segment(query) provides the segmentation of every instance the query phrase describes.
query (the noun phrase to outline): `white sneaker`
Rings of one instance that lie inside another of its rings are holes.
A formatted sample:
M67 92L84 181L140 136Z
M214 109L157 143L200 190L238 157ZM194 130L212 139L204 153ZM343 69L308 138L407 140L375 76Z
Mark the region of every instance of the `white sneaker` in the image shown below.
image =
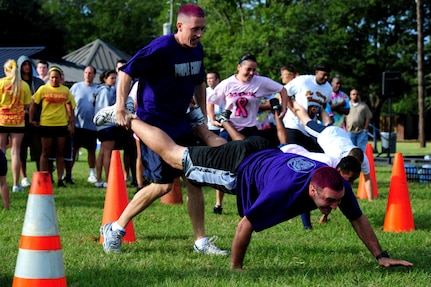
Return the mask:
M212 236L214 237L209 238L204 246L203 246L199 248L195 243L194 248L194 250L195 252L209 255L213 255L228 256L230 253L231 252L227 250L223 250L217 247L214 243L218 238L217 236Z
M90 175L87 180L87 182L92 183L96 183L97 181L97 180L96 176L92 175Z
M107 185L105 181L104 183L103 181L101 182L97 182L93 185L97 188L106 188Z
M117 123L116 118L116 106L114 103L114 105L103 108L99 110L96 114L93 119L94 124L97 126L101 126L106 123L112 123L116 124ZM134 106L134 102L132 98L128 97L126 101L126 106L125 104L126 109L130 114L134 114L135 110Z
M12 191L13 192L23 192L24 190L25 189L21 186L13 186Z
M21 186L25 188L30 186L31 185L28 179L29 178L23 178L21 182Z

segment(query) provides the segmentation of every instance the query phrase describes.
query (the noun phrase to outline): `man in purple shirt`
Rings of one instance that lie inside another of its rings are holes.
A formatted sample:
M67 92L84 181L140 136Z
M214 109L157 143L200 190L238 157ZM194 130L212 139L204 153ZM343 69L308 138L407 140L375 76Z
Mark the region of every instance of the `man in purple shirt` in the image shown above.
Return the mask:
M202 111L206 112L205 73L203 61L203 48L200 42L206 23L205 13L197 4L185 4L179 8L176 26L177 32L173 34L162 36L154 40L138 52L126 63L121 67L118 74L117 97L117 123L123 126L127 125L126 117L127 113L126 109L128 96L132 80L137 78L139 82L136 113L138 117L148 123L165 131L176 143L187 146L196 144L186 113L193 98ZM147 146L141 143L141 153L145 168L147 177L152 183L138 191L118 219L101 227L100 232L104 240L103 247L106 252L120 252L121 242L125 234L125 228L132 219L144 210L155 200L168 192L172 189L174 179L182 175L181 171L172 168ZM214 237L210 239L206 238L204 223L204 201L202 189L189 183L185 180L188 198L187 205L193 228L195 238L194 251L205 254L228 255L228 251L222 250L214 245Z
M189 181L197 185L207 185L218 188L224 187L223 191L237 195L238 213L242 218L238 225L232 245L231 269L242 269L244 259L253 231L259 232L301 214L318 208L323 214L327 214L339 207L369 251L375 256L379 264L386 267L395 266L412 266L413 264L407 261L390 258L387 252L383 251L367 217L363 214L353 193L349 182L343 179L337 170L322 163L296 154L284 153L277 149L269 149L270 145L266 139L256 136L252 136L242 140L232 141L218 147L198 146L185 147L177 145L166 133L156 127L139 120L132 114L128 114L124 118L128 125L141 139L148 146L174 168L181 170ZM115 121L115 111L113 107L109 107L100 115L96 114L95 122Z

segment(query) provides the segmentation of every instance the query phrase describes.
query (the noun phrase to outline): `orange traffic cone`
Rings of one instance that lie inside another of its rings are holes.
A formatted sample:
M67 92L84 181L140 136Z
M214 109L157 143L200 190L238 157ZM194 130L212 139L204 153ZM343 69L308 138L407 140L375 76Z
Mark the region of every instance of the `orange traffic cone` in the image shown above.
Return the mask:
M362 199L367 199L368 197L366 191L365 185L365 181L364 174L361 172L360 174L357 193L357 198Z
M395 153L392 170L388 200L383 230L391 232L401 232L414 230L414 223L408 189L403 157L401 153Z
M366 147L366 155L369 162L370 168L370 175L372 183L373 188L373 192L374 198L377 198L378 196L378 187L376 179L375 165L374 158L373 150L372 145L368 143Z
M19 250L13 282L13 287L44 286L48 287L67 286L66 282L65 271L59 233L58 223L56 215L52 186L51 177L48 172L35 172L32 177L32 182L28 198L24 223L20 243Z
M124 180L124 174L122 166L121 158L119 150L113 150L111 154L111 158L106 193L105 201L104 206L104 212L102 222L102 226L107 223L115 221L119 218L121 214L128 204L128 195L125 181ZM132 220L126 227L126 234L121 241L125 242L135 242L136 240L134 229ZM100 243L103 243L103 238L104 237L100 236Z
M370 170L370 176L372 184L373 190L373 194L374 198L377 198L378 194L378 189L377 185L375 169L374 160L373 150L371 144L367 144L366 150L365 154L369 162ZM359 181L357 194L357 198L362 199L367 199L368 197L365 186L365 178L363 173L361 172Z
M172 189L166 194L161 197L161 203L164 204L174 205L178 205L183 203L182 194L182 190L181 183L179 178L176 178L174 181Z

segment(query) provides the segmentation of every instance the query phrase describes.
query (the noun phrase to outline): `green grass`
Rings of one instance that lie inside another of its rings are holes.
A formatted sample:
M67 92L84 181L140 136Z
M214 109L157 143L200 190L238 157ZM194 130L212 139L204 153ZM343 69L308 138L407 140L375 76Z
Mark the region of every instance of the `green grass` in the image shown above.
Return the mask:
M422 183L409 183L408 187L415 224L415 231L400 233L383 232L383 227L389 188L391 168L376 166L379 197L373 202L359 200L360 206L367 215L379 238L382 246L392 257L405 259L416 264L413 268L385 268L378 265L373 257L357 237L349 223L338 210L332 213L328 224L318 225L319 211L312 212L313 232L304 231L299 217L259 233L254 233L245 260L245 272L233 272L229 270L230 258L224 257L205 256L193 253L193 238L191 225L185 205L164 205L158 200L133 220L136 242L123 244L121 254L105 254L99 242L99 229L103 214L105 190L94 188L86 182L88 167L84 161L86 157L85 149L74 169L75 186L59 189L54 185L54 198L59 227L68 286L116 286L136 287L140 286L327 286L430 286L431 272L429 266L431 259L431 222L429 214L431 202L431 185ZM12 286L19 244L26 209L28 193L12 193L11 198L11 210L0 209L0 286ZM209 236L215 234L220 237L216 244L223 248L229 248L239 219L234 196L225 195L224 214L220 216L212 214L212 207L215 201L215 191L205 187L206 205L206 229ZM406 155L431 154L430 146L418 152L419 143L397 143L397 151ZM30 176L34 170L34 163L28 163ZM135 190L127 188L131 199ZM11 185L11 171L7 180Z

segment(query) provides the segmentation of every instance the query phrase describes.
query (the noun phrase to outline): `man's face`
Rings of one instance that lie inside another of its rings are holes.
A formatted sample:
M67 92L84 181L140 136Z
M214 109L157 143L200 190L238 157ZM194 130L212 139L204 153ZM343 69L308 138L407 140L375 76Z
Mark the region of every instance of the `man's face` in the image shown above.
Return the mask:
M211 73L210 73L208 74L207 75L207 85L213 89L215 88L220 81L216 78L215 74Z
M330 73L328 72L317 70L315 73L316 82L320 85L321 85L325 84L328 80Z
M37 71L39 75L43 76L47 75L48 71L48 69L47 65L46 65L42 63L38 63L37 67Z
M291 80L295 78L295 73L293 72L291 72L287 70L281 70L281 75L282 83L285 84L289 83Z
M84 71L84 81L89 83L93 83L95 76L95 74L93 68L89 67L86 67Z
M342 192L333 190L327 187L324 188L316 187L311 183L309 186L310 195L317 207L321 212L323 214L329 214L331 211L336 209L340 203L344 195L344 189Z
M341 80L338 78L334 78L331 83L332 88L334 93L338 93L340 91L341 87Z
M200 39L203 35L206 24L206 18L201 17L189 16L181 15L177 22L178 36L177 40L181 46L193 48L198 45Z
M359 97L358 92L357 90L352 90L350 93L350 100L353 102L357 102L359 101Z

